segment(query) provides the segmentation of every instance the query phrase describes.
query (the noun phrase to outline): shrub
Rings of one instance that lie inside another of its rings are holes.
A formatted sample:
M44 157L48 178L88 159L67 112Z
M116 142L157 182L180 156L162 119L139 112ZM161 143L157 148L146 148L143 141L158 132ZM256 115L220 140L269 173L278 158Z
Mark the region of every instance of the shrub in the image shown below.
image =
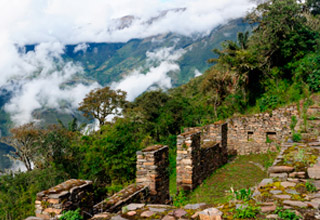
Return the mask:
M251 199L253 193L254 192L250 190L252 189L241 189L239 190L234 192L236 199L239 200L247 201Z
M181 207L185 205L187 201L187 198L185 192L182 190L181 189L177 195L173 197L173 205L177 207Z
M278 207L275 212L281 219L286 220L297 220L301 219L301 216L295 215L297 214L293 211L286 209L284 211L283 207Z
M317 189L314 184L308 181L307 181L305 185L306 186L306 190L309 192L317 192Z
M82 220L83 218L80 214L80 209L78 209L74 211L68 211L63 213L63 215L58 219L61 220Z
M250 206L250 205L246 207L242 207L238 208L235 210L236 212L233 217L236 218L244 219L251 218L255 218L258 213L259 213L260 209L259 207Z
M302 137L300 133L293 133L292 135L292 139L294 142L298 142L301 141Z

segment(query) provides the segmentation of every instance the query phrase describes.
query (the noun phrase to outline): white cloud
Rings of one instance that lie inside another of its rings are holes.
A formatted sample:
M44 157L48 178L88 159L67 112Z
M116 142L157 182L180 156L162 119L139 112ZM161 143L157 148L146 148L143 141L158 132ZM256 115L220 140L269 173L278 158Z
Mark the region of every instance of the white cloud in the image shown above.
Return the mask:
M240 17L245 15L246 11L255 5L249 0L178 0L167 1L155 0L137 0L133 2L130 0L119 0L115 1L99 0L28 0L3 0L0 4L0 30L6 30L10 33L10 38L16 43L20 44L37 43L45 41L59 41L65 43L96 42L126 41L132 38L143 37L170 31L188 35L197 32L207 33L214 27L231 19ZM135 18L130 27L123 25L129 23L127 18L117 22L114 20L130 15ZM165 10L184 7L186 10L174 11L169 11L165 16L155 19L159 15ZM123 29L115 30L117 25ZM147 22L153 20L153 24Z
M145 74L141 73L141 70L135 70L126 77L117 83L114 83L110 86L115 89L120 89L125 91L128 93L127 98L129 101L133 101L139 95L153 86L156 86L163 89L167 89L172 87L171 79L168 75L169 72L176 71L180 71L180 66L175 62L186 52L181 49L175 51L173 47L168 48L163 48L153 52L146 52L147 60L147 69L149 66L149 71Z
M79 44L75 47L73 52L76 53L80 51L86 52L88 47L89 47L89 45L85 43L81 43Z
M70 62L66 63L62 60L61 56L64 48L62 44L54 42L56 43L43 43L37 46L34 52L29 52L26 54L20 54L16 59L20 61L14 65L22 74L11 72L10 79L11 84L3 84L7 89L13 92L13 96L10 101L10 102L5 105L5 110L11 114L11 117L14 122L19 125L33 120L32 113L35 110L43 107L50 108L54 108L60 110L69 111L78 107L78 105L89 91L100 86L96 83L86 85L79 83L73 83L70 86L68 83L74 80L78 74L82 74L83 70L82 67ZM61 107L64 102L68 103L67 109L62 109Z
M77 64L63 61L61 57L64 52L64 45L69 44L80 44L74 48L74 52L87 49L85 42L124 42L132 38L140 38L168 32L174 32L186 35L199 34L208 34L213 28L230 20L245 15L246 11L255 5L249 0L173 0L169 1L157 0L120 0L114 1L101 0L0 0L0 88L5 87L13 92L13 97L4 108L12 114L12 119L19 124L32 120L32 113L35 109L44 107L61 109L61 103L69 103L67 110L73 111L86 93L99 86L96 82L86 85L79 83L71 85L67 83L76 79L78 74L82 74L84 70ZM154 85L164 88L171 88L171 80L167 73L171 71L179 71L179 67L176 62L181 55L182 51L174 51L171 47L159 51L147 53L149 71L146 75L137 70L133 71L130 75L118 83L114 83L113 86L128 91L128 99L132 100L137 96ZM37 44L36 51L25 54L18 51L24 44ZM178 8L182 10L165 10Z
M197 69L193 72L195 73L195 77L201 76L203 74Z

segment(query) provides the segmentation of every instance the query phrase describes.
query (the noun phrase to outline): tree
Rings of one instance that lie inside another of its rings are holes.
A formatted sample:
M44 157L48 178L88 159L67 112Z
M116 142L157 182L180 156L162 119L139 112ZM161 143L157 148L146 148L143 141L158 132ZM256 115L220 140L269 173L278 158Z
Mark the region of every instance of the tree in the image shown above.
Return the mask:
M34 124L35 123L28 123L10 130L12 135L13 136L2 138L1 141L2 142L13 147L16 150L9 155L11 159L20 161L24 164L28 171L32 170L32 163L36 157L37 153L37 144L41 135L41 130L37 128Z
M98 120L100 125L101 126L105 124L108 115L120 115L122 110L120 109L126 106L126 92L119 90L113 90L108 87L104 87L106 88L92 90L84 99L80 104L79 110L83 112L84 116L89 118L92 117Z

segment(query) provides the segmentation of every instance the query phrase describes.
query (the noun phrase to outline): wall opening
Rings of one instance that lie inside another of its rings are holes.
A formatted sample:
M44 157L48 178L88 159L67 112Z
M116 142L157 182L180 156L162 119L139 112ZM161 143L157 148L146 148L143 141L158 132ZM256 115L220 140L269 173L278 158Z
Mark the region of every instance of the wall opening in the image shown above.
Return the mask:
M247 141L253 141L253 136L254 132L252 131L248 131L247 136Z
M277 139L277 133L275 132L266 132L266 143L270 143L276 141Z

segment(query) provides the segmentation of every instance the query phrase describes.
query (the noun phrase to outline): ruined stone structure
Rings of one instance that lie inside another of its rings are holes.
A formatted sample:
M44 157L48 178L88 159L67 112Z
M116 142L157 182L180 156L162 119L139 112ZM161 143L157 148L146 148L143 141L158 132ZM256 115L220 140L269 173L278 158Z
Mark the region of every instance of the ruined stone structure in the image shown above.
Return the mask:
M49 219L53 217L59 217L63 211L74 210L80 208L84 217L87 214L92 214L93 201L92 188L92 181L70 179L72 180L67 181L49 189L38 193L35 203L36 211L36 216L43 219Z
M169 150L168 146L157 145L146 148L142 151L137 152L137 167L136 184L148 186L150 193L148 201L148 203L166 204L170 201L169 186L169 174L168 170L169 164Z
M226 163L228 159L227 146L227 135L228 129L227 124L217 124L210 127L220 131L216 136L214 135L210 137L206 135L206 139L201 139L201 132L197 131L190 131L182 134L178 136L177 141L177 186L178 190L182 189L186 191L193 190L197 186L202 183L205 178L212 174L215 169Z
M150 146L141 151L137 151L137 166L136 183L131 185L110 197L94 206L93 210L95 214L103 212L115 212L119 211L122 207L131 203L149 203L166 204L170 201L169 188L169 174L168 170L169 162L169 150L168 146L156 145L154 146Z
M233 154L243 155L253 153L264 153L270 150L276 150L276 144L285 141L291 134L290 125L292 116L299 118L299 112L297 106L293 105L286 108L277 109L269 113L262 113L249 116L244 116L234 117L227 120L228 126L228 137L227 142L229 154ZM201 140L203 143L212 141L219 142L221 139L221 133L219 129L221 122L208 125L203 127L189 128L185 129L186 132L195 131L201 132ZM297 126L299 126L300 121Z

